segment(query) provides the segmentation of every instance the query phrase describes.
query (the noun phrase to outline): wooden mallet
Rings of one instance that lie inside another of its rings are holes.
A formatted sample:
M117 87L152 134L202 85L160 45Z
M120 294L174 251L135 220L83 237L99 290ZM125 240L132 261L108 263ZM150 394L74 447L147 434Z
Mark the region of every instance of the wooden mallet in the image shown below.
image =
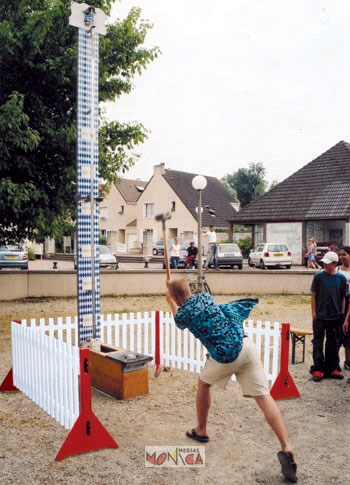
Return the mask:
M166 231L165 221L171 219L171 215L168 211L167 213L161 213L155 216L155 220L162 222L162 228L164 247L164 254L166 271L167 277L167 281L170 281L170 270L168 252L167 246ZM155 369L155 377L159 377L160 367L160 355L156 356ZM170 367L163 366L163 370L166 372L170 371ZM157 343L157 334L156 336L156 349L159 348L159 342ZM157 354L157 349L156 352Z
M158 221L162 222L162 228L164 247L164 253L166 272L167 276L167 280L170 280L170 270L168 252L166 234L166 230L165 221L171 219L171 215L170 212L166 212L168 213L162 213L158 214L155 216L155 220Z

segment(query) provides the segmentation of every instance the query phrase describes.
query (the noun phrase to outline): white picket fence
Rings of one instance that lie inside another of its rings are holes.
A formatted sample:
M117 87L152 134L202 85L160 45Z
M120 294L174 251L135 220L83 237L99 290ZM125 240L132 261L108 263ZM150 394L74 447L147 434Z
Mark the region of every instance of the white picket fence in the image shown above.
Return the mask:
M68 343L41 332L43 326L33 327L27 327L12 321L11 326L13 372L13 384L67 429L71 429L79 415L80 408L79 397L79 377L80 373L79 358L79 348Z
M155 322L156 312L145 312L101 315L101 342L115 347L153 356L155 355L156 330ZM160 324L160 336L159 334L161 363L159 364L199 373L205 363L207 351L201 344L188 330L183 331L177 328L170 312L159 312ZM244 322L245 332L254 340L263 363L266 376L271 385L276 378L279 368L280 324L276 323L249 320ZM23 320L22 325L37 329L49 336L76 346L78 342L77 323L77 317L59 317L57 318Z

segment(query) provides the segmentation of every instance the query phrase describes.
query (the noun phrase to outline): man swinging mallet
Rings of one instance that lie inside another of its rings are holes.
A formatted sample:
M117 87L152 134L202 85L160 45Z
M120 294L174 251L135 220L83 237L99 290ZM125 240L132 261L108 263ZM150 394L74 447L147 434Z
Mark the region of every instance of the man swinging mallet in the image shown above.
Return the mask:
M276 435L281 445L282 450L278 452L278 456L284 477L293 483L297 482L295 457L284 421L279 408L269 393L268 386L263 367L254 343L250 338L244 335L243 322L248 316L252 308L257 304L257 300L249 299L243 299L224 304L217 304L213 297L206 293L199 293L192 295L187 281L183 279L167 280L168 291L167 300L170 305L176 324L182 330L186 328L198 338L208 351L209 357L200 375L197 393L196 405L197 413L197 425L186 432L186 436L194 440L204 443L210 441L207 432L207 424L210 405L210 387L215 384L224 388L234 373L241 387L244 397L253 397L263 413L266 420Z

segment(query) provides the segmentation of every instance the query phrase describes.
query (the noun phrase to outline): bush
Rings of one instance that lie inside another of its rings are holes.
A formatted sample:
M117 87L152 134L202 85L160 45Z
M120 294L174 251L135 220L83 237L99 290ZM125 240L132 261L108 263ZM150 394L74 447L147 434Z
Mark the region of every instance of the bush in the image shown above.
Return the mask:
M34 251L30 248L28 248L28 257L29 261L35 261L36 259L36 257Z
M100 236L99 239L99 244L102 245L107 245L107 238L104 236Z
M252 245L252 241L251 237L248 236L239 240L238 239L238 244L242 252L243 257L248 257L250 249Z

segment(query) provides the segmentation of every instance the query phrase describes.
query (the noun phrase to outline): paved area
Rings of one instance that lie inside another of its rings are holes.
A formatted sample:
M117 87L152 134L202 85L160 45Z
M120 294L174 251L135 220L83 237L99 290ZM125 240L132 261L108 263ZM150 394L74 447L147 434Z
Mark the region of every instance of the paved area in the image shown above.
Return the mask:
M54 260L44 260L29 261L29 270L33 271L54 270ZM127 262L119 262L119 269L125 270L129 270L144 269L145 266L143 262L133 262L129 261ZM74 270L74 265L73 261L57 260L57 270L60 271L70 270ZM163 269L163 265L161 259L160 261L154 262L149 263L149 269ZM307 269L303 266L298 266L296 265L292 267L292 271L304 271ZM250 268L245 261L242 269L252 271L261 271L263 270ZM7 271L5 269L1 271Z

